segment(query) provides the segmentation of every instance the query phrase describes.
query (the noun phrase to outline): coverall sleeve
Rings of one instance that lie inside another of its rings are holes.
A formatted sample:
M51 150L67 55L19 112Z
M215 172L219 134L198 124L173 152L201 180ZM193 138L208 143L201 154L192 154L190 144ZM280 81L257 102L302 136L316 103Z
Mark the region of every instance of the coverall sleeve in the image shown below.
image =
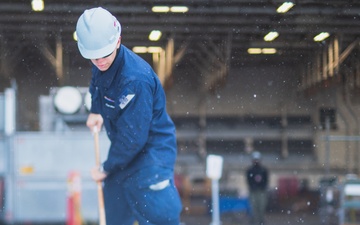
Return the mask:
M109 173L113 171L125 168L141 151L147 151L144 147L149 136L150 125L152 120L153 106L153 97L151 85L145 82L133 81L125 88L125 91L119 96L130 96L134 95L122 110L120 106L119 117L114 121L113 128L110 132L115 132L111 134L112 138L111 143L107 159L103 165L105 171Z
M93 75L90 83L89 90L89 91L91 95L91 106L90 111L91 113L100 114L100 109L99 104L97 99L99 94L98 91L98 90L95 86L95 75Z

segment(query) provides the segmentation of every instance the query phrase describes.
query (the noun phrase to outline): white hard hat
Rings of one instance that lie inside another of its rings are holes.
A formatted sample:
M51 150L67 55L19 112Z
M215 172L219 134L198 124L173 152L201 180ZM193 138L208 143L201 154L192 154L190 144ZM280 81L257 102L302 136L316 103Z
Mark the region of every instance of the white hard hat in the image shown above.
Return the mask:
M76 33L78 40L78 47L81 54L84 58L91 59L98 59L110 54L115 50L118 41L121 33L121 26L117 19L108 11L100 7L86 10L84 12L79 18L77 22L76 29Z

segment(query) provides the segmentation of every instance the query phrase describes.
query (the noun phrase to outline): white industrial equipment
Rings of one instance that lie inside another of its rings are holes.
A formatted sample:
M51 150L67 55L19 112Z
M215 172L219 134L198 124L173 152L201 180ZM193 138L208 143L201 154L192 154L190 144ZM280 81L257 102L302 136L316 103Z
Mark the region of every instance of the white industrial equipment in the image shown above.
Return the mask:
M51 88L48 96L43 95L39 97L39 110L40 114L39 118L40 128L41 131L56 131L77 130L85 128L84 124L85 124L91 105L91 96L89 92L87 87L75 87L65 86L60 88L56 87Z
M58 89L54 97L54 105L55 107L60 113L65 114L73 114L79 111L81 107L82 103L82 97L80 92L77 88L68 86L66 86Z
M342 186L341 192L340 207L339 224L342 225L360 225L360 179L356 178L350 178L345 181Z
M220 214L219 193L219 179L221 178L222 174L223 162L223 158L222 156L214 155L209 155L207 158L207 162L206 173L208 177L212 180L212 221L211 225L219 225L221 224L220 219Z
M84 221L98 221L98 216L97 212L96 185L90 177L90 170L95 164L93 149L93 136L85 124L91 103L88 88L74 87L64 87L60 88L51 88L48 96L40 96L39 101L40 112L39 116L41 132L22 132L16 131L16 89L6 89L4 93L0 93L0 223L12 224L35 223L64 223L67 216L68 178L69 174L75 171L82 177L81 196L81 214ZM105 133L100 131L99 136L101 145L100 150L102 158L106 158L110 143Z

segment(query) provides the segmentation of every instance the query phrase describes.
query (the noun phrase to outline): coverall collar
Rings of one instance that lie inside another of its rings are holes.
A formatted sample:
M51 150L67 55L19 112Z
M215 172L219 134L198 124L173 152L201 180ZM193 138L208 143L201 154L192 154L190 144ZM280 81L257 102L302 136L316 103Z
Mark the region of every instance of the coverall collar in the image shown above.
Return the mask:
M97 78L96 82L98 85L103 87L106 88L110 87L111 84L115 78L118 73L118 70L123 67L124 62L123 58L124 52L122 45L121 44L119 49L118 49L116 57L113 62L109 69L103 72L99 71L96 67L97 71Z

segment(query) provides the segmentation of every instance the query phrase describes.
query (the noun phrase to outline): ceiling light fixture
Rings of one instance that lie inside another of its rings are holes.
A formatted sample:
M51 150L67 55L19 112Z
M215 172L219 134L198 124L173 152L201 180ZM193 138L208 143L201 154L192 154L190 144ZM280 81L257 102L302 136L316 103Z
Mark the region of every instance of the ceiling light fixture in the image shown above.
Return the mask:
M277 8L276 12L279 13L285 13L289 11L295 4L292 2L285 2Z
M279 36L279 33L275 31L271 32L268 33L268 34L264 36L264 40L267 41L272 41Z
M171 12L178 13L185 13L189 10L188 7L184 6L172 6L170 9Z
M319 34L315 36L313 40L317 42L318 42L322 41L330 36L331 35L327 32L323 32L319 33Z
M149 35L149 40L154 41L158 41L160 38L162 34L162 32L158 30L153 30Z
M250 54L261 54L262 52L261 48L250 48L246 51Z
M136 53L147 53L147 47L145 46L136 46L132 48L132 51Z
M166 13L170 11L170 8L167 6L156 6L152 7L152 12L159 13Z
M186 6L171 6L173 7L165 6L153 6L152 8L152 12L159 13L166 13L170 12L177 13L184 13L188 11L190 9Z
M277 50L274 48L250 48L246 51L250 54L276 54Z
M44 1L42 0L32 0L31 4L33 12L34 11L43 11L44 9Z
M73 33L73 39L76 41L78 41L77 35L75 30Z
M274 54L278 51L274 48L263 48L262 51L263 54Z
M147 52L150 53L159 53L163 51L164 50L160 47L156 46L151 46L147 48Z
M150 47L142 46L136 46L132 48L132 50L133 52L141 54L142 53L159 53L163 51L163 48L162 48L158 46L148 46Z

